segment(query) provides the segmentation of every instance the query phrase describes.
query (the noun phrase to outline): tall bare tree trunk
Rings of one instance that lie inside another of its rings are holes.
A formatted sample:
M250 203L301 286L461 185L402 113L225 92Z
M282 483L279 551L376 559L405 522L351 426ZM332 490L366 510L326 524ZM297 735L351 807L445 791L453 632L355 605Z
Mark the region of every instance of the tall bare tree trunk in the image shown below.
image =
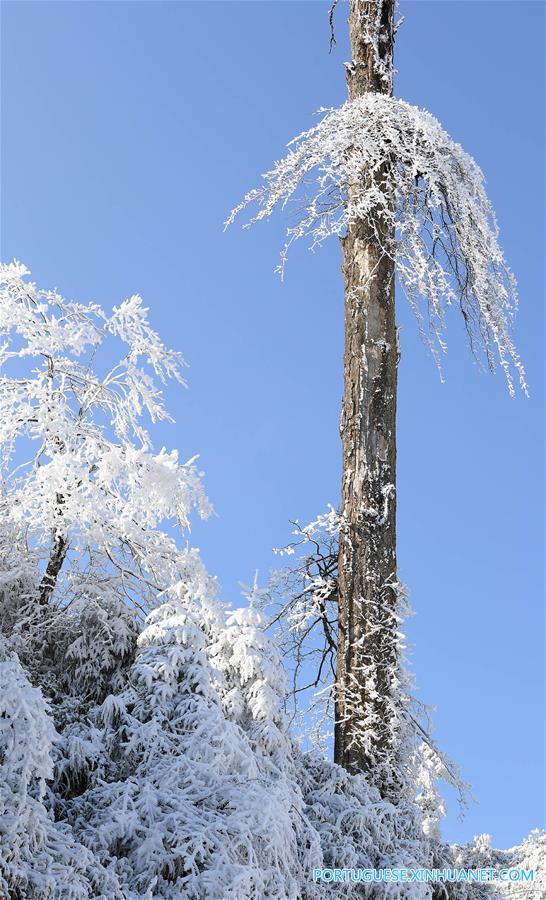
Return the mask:
M392 792L385 780L393 745L392 722L393 670L396 664L396 498L395 491L396 441L397 345L394 294L394 264L382 249L391 237L389 225L378 215L374 228L361 221L351 222L343 242L343 269L345 281L345 327L344 392L340 427L343 453L342 495L342 522L339 553L339 639L337 663L337 695L334 760L351 771L368 771L385 796ZM394 0L350 0L349 27L353 59L347 70L349 96L352 100L369 91L392 94L392 62L394 31ZM349 194L366 186L367 173L363 173L362 182L349 186ZM388 176L388 160L378 178Z

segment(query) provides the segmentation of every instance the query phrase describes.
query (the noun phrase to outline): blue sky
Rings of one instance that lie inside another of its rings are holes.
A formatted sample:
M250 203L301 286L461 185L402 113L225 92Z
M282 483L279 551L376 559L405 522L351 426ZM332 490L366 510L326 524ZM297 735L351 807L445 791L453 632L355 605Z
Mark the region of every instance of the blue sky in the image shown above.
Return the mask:
M177 424L157 430L158 445L176 446L188 457L199 451L217 518L195 527L193 536L228 600L239 603L239 581L249 582L258 567L262 581L275 561L270 550L289 539L289 518L307 521L339 498L340 448L337 428L342 376L342 288L339 247L333 241L315 254L294 247L283 284L273 272L285 225L281 218L248 232L221 229L225 215L296 134L312 124L318 107L339 104L345 97L343 61L348 59L343 3L337 11L337 48L328 55L327 3L313 2L4 2L2 5L2 258L21 258L42 287L57 287L69 297L111 305L134 292L143 294L156 327L189 361L189 390L169 394ZM502 244L519 281L521 304L515 335L529 374L531 398L509 399L502 376L481 375L472 361L457 317L450 323L446 381L442 386L402 295L397 295L402 344L399 410L399 561L416 615L408 625L419 696L436 706L435 737L460 767L478 802L459 823L453 797L445 837L461 841L486 830L498 846L510 846L544 821L544 582L542 566L543 517L543 347L544 7L541 2L412 2L400 4L405 19L396 45L397 95L432 111L482 166L501 227Z

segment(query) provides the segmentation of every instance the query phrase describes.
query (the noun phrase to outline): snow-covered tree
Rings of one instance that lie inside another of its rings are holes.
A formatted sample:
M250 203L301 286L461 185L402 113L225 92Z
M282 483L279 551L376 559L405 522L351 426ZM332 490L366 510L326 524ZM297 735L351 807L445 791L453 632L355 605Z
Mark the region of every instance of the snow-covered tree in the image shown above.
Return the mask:
M0 553L5 560L3 617L20 652L32 668L37 645L47 666L57 665L81 700L94 699L110 687L108 677L118 669L117 660L129 657L136 638L135 619L156 604L159 593L179 578L198 581L202 576L194 551L178 546L168 527L173 523L185 527L193 507L206 517L210 510L194 460L180 464L176 452L153 452L143 417L153 421L168 419L160 389L170 378L182 381L182 357L166 349L148 323L147 312L138 296L128 299L107 316L98 305L67 302L58 293L39 290L24 277L28 274L23 265L13 263L0 270L0 327L1 339L0 417L2 424L2 524ZM97 681L97 666L100 660L101 685Z
M295 240L308 237L313 248L329 236L341 237L345 283L344 393L341 418L343 468L336 582L337 628L316 609L323 601L323 592L307 584L301 628L305 629L314 618L336 632L335 759L350 771L366 772L387 798L396 799L402 790L396 774L404 737L404 693L399 690L402 673L399 606L402 594L396 563L396 410L399 349L395 315L395 275L400 280L426 340L438 362L445 348L444 329L447 308L457 307L463 316L472 351L493 369L496 357L506 376L510 393L514 393L514 375L525 392L525 373L508 330L517 305L516 285L498 243L498 229L480 168L429 113L393 96L394 68L395 0L349 0L349 31L353 58L346 66L349 98L340 108L326 110L319 124L292 140L288 154L263 176L263 185L249 192L228 218L228 223L249 206L258 206L249 224L269 217L277 207L295 210L279 268L283 272L288 248ZM317 673L306 673L308 683L321 683L323 652ZM292 603L284 612L301 614L301 607Z
M175 451L154 453L145 423L168 418L160 389L170 378L182 382L182 357L166 348L149 325L140 297L131 297L108 315L97 305L68 302L56 292L37 290L24 266L14 263L0 268L0 327L1 335L0 420L2 425L0 558L2 563L0 623L9 653L17 652L20 661L3 663L16 691L24 691L22 663L33 686L26 693L36 706L35 725L47 721L45 697L59 733L46 748L45 738L34 742L29 715L18 720L43 764L36 770L42 780L31 797L36 819L65 821L67 808L109 773L112 762L103 746L103 732L91 713L101 703L124 692L132 673L142 618L176 584L185 598L215 597L215 582L206 572L196 552L179 539L173 526L184 529L194 508L205 517L210 510L194 460L181 464ZM5 749L4 765L19 771L15 746ZM10 892L29 872L11 870ZM46 882L33 888L37 897L49 894ZM13 827L28 832L22 811ZM210 600L218 622L222 622L222 608ZM47 777L53 778L53 791L43 789Z
M205 517L210 510L194 460L180 465L176 452L154 452L145 420L167 419L160 386L171 378L181 381L181 357L165 348L150 326L140 298L132 297L108 315L96 304L79 305L33 285L23 265L15 263L0 268L2 483L0 535L0 599L2 708L0 722L2 890L12 897L79 897L297 898L306 894L307 873L323 859L320 840L306 813L283 709L285 677L274 645L263 633L255 606L227 614L216 583L184 536L193 509Z
M259 220L290 199L299 199L301 215L287 242L309 235L313 245L330 235L343 235L347 342L343 415L344 466L342 507L297 530L285 552L297 562L275 578L280 650L295 660L295 694L311 672L310 686L335 714L335 762L299 746L286 714L287 674L262 612L272 599L255 584L246 593L247 607L230 610L186 535L192 513L206 517L211 510L194 457L181 464L176 451L154 450L150 426L169 419L161 391L170 380L183 384L183 358L163 345L137 295L107 313L98 304L68 302L56 292L37 289L20 263L0 266L0 424L2 431L0 514L0 893L13 898L248 900L309 900L331 896L410 900L439 897L429 885L315 884L310 877L315 866L368 868L464 865L542 865L545 836L537 834L509 852L493 851L485 835L464 847L442 845L438 826L443 807L435 784L440 776L460 785L456 774L422 726L404 666L405 591L397 579L395 529L395 431L397 343L394 316L394 275L396 270L434 353L442 352L445 310L459 304L473 350L481 343L490 367L496 353L513 392L514 371L525 389L524 372L507 329L516 302L515 283L498 246L496 225L478 167L430 115L392 97L393 0L349 0L353 60L348 69L350 100L302 136L238 209L257 201ZM467 900L465 890L449 887L444 896Z
M384 888L313 883L311 872L320 865L370 867L422 865L434 860L474 859L475 848L444 848L437 839L435 782L440 756L399 740L397 804L385 800L371 777L352 773L298 746L285 713L286 677L275 641L265 633L264 594L255 583L245 594L247 607L231 610L219 600L218 586L184 536L192 509L206 516L210 510L193 460L180 466L175 453L155 452L142 418L167 418L157 381L180 376L179 357L166 349L151 329L140 300L133 298L109 315L93 304L82 306L36 288L18 263L0 269L0 318L3 333L0 420L4 434L0 513L0 891L16 900L53 898L139 900L186 897L190 900L311 900L332 894L413 900L432 896L426 886ZM298 555L309 542L316 550L313 563L303 557L301 596L290 599L290 622L296 631L325 626L320 617L330 616L338 573L320 553L317 536L327 534L331 551L338 539L338 516L332 511L301 530L287 552ZM107 345L125 344L121 362L114 366ZM539 840L524 853L541 855Z
M142 634L127 690L109 698L93 714L101 729L100 757L109 759L106 771L89 790L66 805L66 815L79 839L95 851L105 865L112 859L125 895L200 898L263 897L296 898L305 871L320 852L314 829L307 827L307 844L302 839L303 802L296 784L282 775L282 768L288 761L286 750L279 759L270 735L278 730L273 704L266 706L262 699L269 692L267 683L254 693L259 708L254 707L252 723L225 718L218 672L211 666L209 653L219 652L208 643L206 622L199 602L190 602L183 585L175 586L151 615ZM259 654L253 654L255 668L260 669ZM252 666L250 654L242 664Z
M1 637L0 650L0 893L7 897L64 897L82 900L93 895L114 896L118 886L115 877L97 862L92 854L74 838L66 824L55 822L44 801L53 772L53 746L58 737L41 691L31 685L16 655L10 651L5 639Z

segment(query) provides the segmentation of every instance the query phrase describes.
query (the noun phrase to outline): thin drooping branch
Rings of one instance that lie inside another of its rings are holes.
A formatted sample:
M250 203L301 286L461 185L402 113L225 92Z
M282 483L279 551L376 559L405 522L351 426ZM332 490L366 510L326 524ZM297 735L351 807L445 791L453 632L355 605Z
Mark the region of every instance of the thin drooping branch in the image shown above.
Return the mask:
M295 206L295 223L289 226L278 270L282 275L289 247L298 239L309 238L312 250L330 236L343 237L354 222L366 223L384 254L394 262L397 275L416 316L423 339L430 348L441 370L440 359L446 348L444 335L448 308L460 309L473 351L479 362L482 350L487 368L495 369L495 355L506 377L510 393L514 392L514 374L525 392L525 372L509 331L518 305L516 281L499 245L496 215L485 191L484 177L477 163L447 133L429 112L387 95L367 93L327 111L319 124L290 141L288 154L263 176L264 184L249 192L228 218L228 224L248 206L259 206L248 225L270 216L277 207Z

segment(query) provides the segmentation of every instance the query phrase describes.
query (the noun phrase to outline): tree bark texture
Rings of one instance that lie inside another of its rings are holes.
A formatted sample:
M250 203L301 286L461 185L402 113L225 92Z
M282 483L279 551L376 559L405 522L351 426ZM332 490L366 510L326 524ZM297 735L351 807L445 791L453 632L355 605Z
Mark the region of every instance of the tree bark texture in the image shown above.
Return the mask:
M383 248L392 237L389 225L378 216L373 226L361 220L350 222L343 243L345 348L344 359L344 390L340 427L343 454L341 524L339 554L339 634L336 683L335 761L349 770L370 773L384 795L389 793L381 774L393 749L392 718L393 673L396 667L397 597L396 572L396 408L398 351L395 321L394 264ZM350 0L349 25L353 60L346 69L350 100L370 91L392 94L392 61L394 30L394 0ZM349 193L364 189L369 175L363 171L361 183L349 185ZM379 177L389 173L385 167Z

